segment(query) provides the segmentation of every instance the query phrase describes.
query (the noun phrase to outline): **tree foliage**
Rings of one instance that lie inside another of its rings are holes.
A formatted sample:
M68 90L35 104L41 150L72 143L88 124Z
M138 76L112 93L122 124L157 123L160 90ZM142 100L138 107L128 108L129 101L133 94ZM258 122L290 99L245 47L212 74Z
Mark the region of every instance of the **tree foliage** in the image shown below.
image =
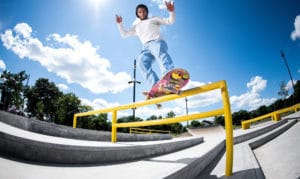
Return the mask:
M279 99L274 102L268 106L264 105L261 106L256 109L251 111L241 110L237 112L232 113L232 118L233 124L238 125L240 125L242 120L246 120L252 118L253 118L281 109L288 107L289 107L295 104L300 103L300 82L299 79L295 85L295 89L293 92L293 94L288 97L282 98ZM225 125L224 117L222 116L216 116L214 122L217 124ZM281 83L280 89L284 88L282 84Z
M282 81L280 85L280 89L278 93L279 97L280 95L282 99L286 99L288 95L288 91L287 86L285 82L286 81Z
M82 105L80 100L74 93L63 94L54 83L45 78L41 78L36 81L34 85L30 87L24 84L29 78L25 71L14 74L8 71L3 71L0 82L1 98L1 107L6 110L9 106L14 105L18 108L21 108L26 102L27 110L39 119L46 120L60 124L67 125L72 125L74 113L83 112L94 110L89 106ZM232 114L233 124L240 125L242 120L245 120L266 114L276 110L291 106L300 102L300 81L296 82L294 92L289 96L287 96L285 84L281 83L279 95L283 97L268 106L263 105L256 109L251 111L241 110ZM111 123L106 114L100 114L98 115L94 115L78 118L77 127L99 130L111 130ZM179 134L185 130L180 122L172 124L144 127L146 128L170 131L175 134ZM140 118L133 118L133 116L120 117L117 122L127 122L144 121ZM214 122L216 124L225 125L224 116L216 116ZM145 120L164 120L162 116L157 116L153 115ZM190 126L195 127L203 125L200 121L192 121ZM174 112L170 111L164 118L172 118L176 116ZM129 128L121 128L120 131L124 132L128 132Z
M27 78L28 80L28 76L25 71L22 71L16 74L14 74L10 72L5 70L1 75L1 80L2 82L0 86L1 92L1 98L2 108L6 110L9 106L14 105L19 109L19 108L23 107L24 101L24 92L26 87L23 83Z
M185 129L183 127L181 123L175 123L171 124L167 124L154 126L149 126L145 127L145 128L157 130L170 131L174 134L178 134L182 133ZM157 116L153 115L146 119L147 120L163 120L165 119L161 116ZM172 111L170 111L170 113L169 111L165 117L166 118L172 118L176 117L176 114Z
M74 114L79 112L79 107L81 103L81 101L72 93L67 93L69 94L65 94L59 97L57 103L57 109L55 115L56 113L54 120L55 123L67 125L71 126L73 123L73 118Z
M63 93L59 91L58 87L52 82L49 82L48 79L42 78L41 78L36 81L34 86L30 87L26 92L25 94L28 100L28 102L27 106L29 111L30 111L40 119L40 120L45 119L53 121L56 116L57 118L57 112L59 108L59 98L63 96ZM43 106L42 110L41 106Z

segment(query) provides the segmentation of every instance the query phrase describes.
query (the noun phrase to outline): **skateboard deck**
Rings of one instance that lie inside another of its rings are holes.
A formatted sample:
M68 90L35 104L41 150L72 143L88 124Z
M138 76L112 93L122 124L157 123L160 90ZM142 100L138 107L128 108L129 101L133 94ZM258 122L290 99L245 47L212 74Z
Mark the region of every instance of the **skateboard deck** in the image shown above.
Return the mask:
M150 91L143 93L147 96L147 100L148 99L154 98L170 94L180 94L181 92L181 88L183 88L189 81L190 77L189 73L185 70L180 68L177 68L170 71L154 85ZM160 103L156 105L159 107L161 107Z

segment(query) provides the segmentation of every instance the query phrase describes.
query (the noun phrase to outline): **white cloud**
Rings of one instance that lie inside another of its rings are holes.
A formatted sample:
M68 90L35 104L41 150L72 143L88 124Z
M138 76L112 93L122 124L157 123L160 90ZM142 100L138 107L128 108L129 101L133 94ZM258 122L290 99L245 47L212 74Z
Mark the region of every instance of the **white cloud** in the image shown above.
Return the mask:
M68 90L69 88L67 85L63 84L58 84L57 87L63 90Z
M293 80L293 84L292 85L292 81L290 80L289 80L286 86L287 90L292 89L293 89L293 85L294 83L294 85L298 82L295 80Z
M263 78L259 76L252 77L249 83L247 83L248 90L249 89L246 93L242 94L239 96L232 96L230 97L231 105L236 108L240 109L242 108L252 110L257 108L263 105L269 105L275 101L276 99L277 98L264 99L266 98L261 98L259 92L263 91L266 87L267 85L267 81L263 79Z
M292 31L291 36L292 40L296 40L298 37L300 40L300 15L299 15L297 16L296 16L294 24L294 28L295 28L293 32Z
M165 4L163 0L151 0L152 3L157 4L160 9L164 9L165 8Z
M250 88L252 94L253 93L257 93L265 89L267 84L267 81L263 79L263 78L259 76L254 76L256 77L252 77L249 83L247 83L247 87Z
M95 99L91 101L91 100L85 98L81 98L81 103L82 105L86 105L90 106L95 110L107 109L107 108L120 106L120 104L116 102L112 103L109 102L103 99L99 98ZM119 118L123 116L127 116L132 115L131 110L129 114L129 111L118 111L117 116ZM110 119L112 116L112 112L109 112L108 115Z
M206 92L201 94L188 97L188 107L191 108L205 107L208 106L221 102L221 94L220 90L214 90L212 91ZM193 81L190 81L187 86L183 88L184 89L182 90L189 89L205 85L205 83ZM176 104L179 105L185 104L185 99L180 99L175 101Z
M155 105L148 106L146 107L138 108L136 111L136 116L138 116L145 119L148 118L153 115L158 116L156 117L162 116L163 118L171 111L173 111L178 116L183 114L183 109L177 106L178 107L174 106L176 107L165 106L164 102L159 110ZM129 115L131 115L130 113Z
M252 110L257 108L263 105L269 105L274 102L277 98L269 98L271 99L262 98L259 93L263 91L267 86L267 81L259 76L255 76L246 84L248 91L238 96L231 96L230 99L231 105L233 112L241 109ZM188 106L190 114L194 113L198 113L203 110L205 111L209 108L217 109L220 107L214 108L219 105L223 107L221 93L219 89L211 91L207 92L201 94L188 97ZM136 116L146 119L152 115L165 117L168 112L172 111L178 116L185 115L186 111L185 106L186 102L184 98L166 103L162 103L163 107L161 109L157 109L155 105L152 105L139 108L136 111ZM91 106L95 109L103 109L108 107L112 107L119 106L119 103L110 103L102 99L96 99L92 101L86 99L82 99L82 104L86 104ZM193 81L190 81L189 83L183 90L199 87L206 85L205 83ZM132 115L131 110L124 111L118 112L118 117Z
M172 0L151 0L151 2L158 5L159 9L166 9L166 7L165 2L169 2Z
M94 110L104 109L106 108L119 106L121 104L114 102L116 103L110 103L104 100L105 99L98 98L91 101L91 100L83 98L79 99L81 100L81 104L83 105L87 105L93 107Z
M6 68L6 66L3 60L0 59L0 69L1 69L5 70Z
M38 62L50 72L55 73L62 78L67 80L68 83L77 83L94 93L102 93L111 92L115 93L120 92L129 87L125 82L130 80L131 78L128 73L122 72L114 73L110 71L110 64L109 60L102 57L97 53L98 47L93 46L90 41L80 41L76 35L65 34L65 36L61 36L58 34L52 34L48 36L46 40L50 44L49 46L45 45L38 39L33 37L31 27L25 23L18 23L13 30L7 29L1 36L2 43L7 49L11 50L22 59L25 58Z

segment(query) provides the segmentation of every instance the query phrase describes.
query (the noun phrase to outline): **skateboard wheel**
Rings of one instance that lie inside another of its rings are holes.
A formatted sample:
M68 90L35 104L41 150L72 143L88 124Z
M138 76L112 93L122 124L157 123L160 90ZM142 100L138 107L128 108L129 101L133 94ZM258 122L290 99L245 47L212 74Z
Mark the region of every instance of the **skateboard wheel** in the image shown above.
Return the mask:
M159 109L163 106L161 104L156 104L157 108Z
M185 76L184 74L182 78L185 79L189 79L189 75L187 74L185 74Z
M182 90L178 90L177 93L179 96L182 92Z

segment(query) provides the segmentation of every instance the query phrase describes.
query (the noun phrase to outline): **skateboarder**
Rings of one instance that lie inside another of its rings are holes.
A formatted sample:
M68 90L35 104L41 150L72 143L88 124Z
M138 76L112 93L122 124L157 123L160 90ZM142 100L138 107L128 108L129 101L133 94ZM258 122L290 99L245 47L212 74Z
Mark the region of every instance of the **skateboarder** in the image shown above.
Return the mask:
M120 34L124 37L132 36L137 35L143 44L143 48L137 59L139 68L140 68L142 75L152 87L159 81L158 75L153 71L152 66L155 60L158 62L162 75L162 76L174 68L173 62L170 56L167 52L168 49L167 44L163 39L160 33L160 25L169 25L175 23L175 13L174 2L165 2L167 10L169 11L169 18L154 17L150 18L148 16L148 10L147 6L143 4L139 4L136 8L136 15L138 20L133 26L130 30L124 30L122 23L123 21L121 16L116 15L116 20Z

